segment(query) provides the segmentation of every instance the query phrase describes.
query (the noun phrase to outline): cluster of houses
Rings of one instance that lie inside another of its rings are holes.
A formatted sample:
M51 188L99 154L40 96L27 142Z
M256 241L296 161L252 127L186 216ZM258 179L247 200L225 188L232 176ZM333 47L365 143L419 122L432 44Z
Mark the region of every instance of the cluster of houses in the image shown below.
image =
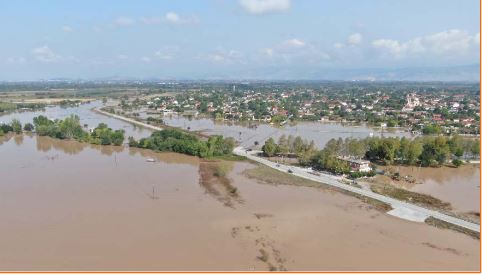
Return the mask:
M270 123L274 116L287 117L295 115L298 119L348 121L352 119L361 120L370 116L376 118L380 126L398 126L422 128L429 124L436 124L444 127L445 131L458 132L456 131L479 133L477 120L480 112L480 104L476 99L463 93L457 94L443 94L411 92L400 98L392 99L397 95L379 91L362 93L358 97L352 97L327 95L308 89L302 92L296 90L280 92L276 91L269 92L243 91L236 94L230 93L223 93L221 101L209 100L214 92L192 92L180 99L174 96L153 98L146 103L166 115L175 112L189 112L193 114L204 113L210 114L219 113L218 119L231 120L256 120ZM261 113L246 107L251 101L265 102L266 109ZM404 100L404 105L398 108L388 103L391 99L396 102ZM436 111L441 109L448 110L449 116ZM283 109L287 101L291 107L290 110ZM202 99L208 103L202 109ZM396 123L387 124L390 120ZM301 92L305 97L299 97Z

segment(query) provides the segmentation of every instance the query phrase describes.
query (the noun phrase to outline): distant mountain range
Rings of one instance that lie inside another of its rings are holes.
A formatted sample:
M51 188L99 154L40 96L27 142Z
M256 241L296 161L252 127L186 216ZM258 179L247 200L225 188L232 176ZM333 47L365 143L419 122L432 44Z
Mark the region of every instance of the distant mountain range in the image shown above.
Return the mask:
M117 83L125 81L131 82L140 81L163 81L167 80L180 81L196 81L200 80L209 81L233 81L244 80L289 81L293 80L334 81L417 81L466 82L480 82L480 64L438 67L416 67L394 68L355 68L351 69L341 68L324 68L295 66L283 67L261 67L253 69L244 68L231 70L229 69L222 73L214 73L208 71L204 73L174 73L170 75L144 76L128 76L114 75L101 77L85 78L74 78L62 77L45 79L29 80L33 81L66 82L75 82L94 81L107 82L112 81Z
M417 67L395 68L370 68L358 69L298 68L265 68L247 72L238 72L234 78L230 72L214 77L204 77L207 79L233 79L237 78L254 79L279 80L320 80L369 81L458 81L480 82L480 64L472 64L470 65L440 67Z

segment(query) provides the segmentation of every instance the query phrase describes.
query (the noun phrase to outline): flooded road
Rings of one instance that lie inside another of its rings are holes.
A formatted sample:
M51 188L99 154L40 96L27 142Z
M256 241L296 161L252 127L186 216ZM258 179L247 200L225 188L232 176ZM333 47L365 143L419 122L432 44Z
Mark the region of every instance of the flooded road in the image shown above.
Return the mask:
M245 177L241 172L254 166L248 163L235 163L228 176L240 199L228 206L213 193L213 188L200 184L200 159L171 153L157 153L139 149L108 146L99 146L26 135L0 138L0 247L0 270L260 270L393 270L479 270L479 241L462 234L400 219L379 212L357 199L336 192L313 188L290 186L276 186L260 183ZM154 158L157 162L146 162L146 158Z

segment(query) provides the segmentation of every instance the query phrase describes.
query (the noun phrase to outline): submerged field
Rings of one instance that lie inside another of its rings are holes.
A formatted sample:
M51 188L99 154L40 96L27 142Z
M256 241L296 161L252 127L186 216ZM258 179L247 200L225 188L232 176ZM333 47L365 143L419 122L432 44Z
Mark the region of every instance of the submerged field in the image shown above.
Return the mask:
M0 138L0 207L2 214L0 225L0 270L285 270L454 270L475 271L479 269L479 241L466 235L392 217L357 199L326 188L275 184L264 178L248 177L247 171L260 168L248 162L228 162L220 168L214 163L183 155L112 146L99 146L26 135ZM157 162L146 162L146 158L153 158Z

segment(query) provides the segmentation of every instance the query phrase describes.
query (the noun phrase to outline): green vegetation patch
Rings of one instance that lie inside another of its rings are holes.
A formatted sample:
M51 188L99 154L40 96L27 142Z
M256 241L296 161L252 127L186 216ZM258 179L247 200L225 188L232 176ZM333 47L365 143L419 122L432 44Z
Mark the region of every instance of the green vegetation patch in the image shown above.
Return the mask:
M83 129L80 123L80 118L74 114L62 120L57 120L53 121L42 115L34 118L33 121L36 133L41 136L47 136L59 139L74 139L83 142L88 142L92 144L107 145L122 145L124 138L124 130L113 130L103 123L101 123L90 133ZM12 129L14 124L12 121Z
M176 129L163 129L165 130L153 132L150 137L141 139L137 142L133 137L129 137L129 147L135 147L149 149L157 151L164 151L175 152L205 158L219 157L224 156L231 155L235 144L234 138L223 138L223 136L218 135L210 136L206 142L206 140L202 140L196 135Z

